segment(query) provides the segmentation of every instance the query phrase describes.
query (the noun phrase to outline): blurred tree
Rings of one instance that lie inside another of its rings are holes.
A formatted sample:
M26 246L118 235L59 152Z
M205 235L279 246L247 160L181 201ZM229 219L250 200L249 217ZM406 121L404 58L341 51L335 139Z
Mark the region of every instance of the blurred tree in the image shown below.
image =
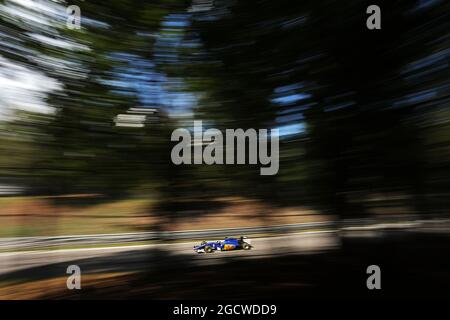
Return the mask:
M448 67L441 68L438 73L432 72L432 80L417 81L412 87L405 75L405 70L417 58L438 51L441 45L448 50L447 31L442 25L448 26L447 11L435 3L419 3L408 1L382 1L382 30L367 30L366 25L368 1L351 1L299 2L254 0L242 2L216 1L213 8L193 14L193 24L190 37L200 39L201 46L181 50L186 56L183 65L165 67L166 72L188 77L188 89L203 93L199 106L195 111L197 117L211 120L215 126L232 127L281 127L287 124L304 124L307 132L284 138L280 179L261 177L242 168L233 175L229 174L230 168L225 168L226 176L236 182L233 186L236 192L242 194L246 189L266 200L274 199L286 203L289 197L296 196L299 203L311 201L321 208L342 216L365 214L369 206L369 198L385 194L392 198L395 193L405 195L403 205L411 205L408 196L415 197L415 209L420 212L425 180L424 154L429 150L422 142L420 124L415 120L423 115L422 106L429 100L420 98L421 91L431 94L440 86L448 85L448 81L440 76L448 72ZM307 192L282 192L291 189L303 189ZM287 182L284 172L295 173Z
M43 9L42 24L31 19L16 19L21 9L34 16L39 16L35 9L4 1L9 10L0 16L9 41L0 47L2 57L56 80L56 88L47 95L46 102L55 112L44 115L17 112L15 120L3 125L2 146L5 151L13 149L18 153L1 161L3 172L30 176L38 192L92 191L118 195L142 184L155 186L165 202L186 198L234 194L257 198L275 204L311 204L325 211L344 217L375 212L371 199L401 195L401 206L414 207L417 212L434 211L442 212L448 201L442 199L448 195L448 115L445 110L448 101L449 23L449 4L437 1L381 1L382 30L367 30L366 25L368 1L278 1L256 0L238 1L218 0L201 8L185 1L165 0L150 2L114 0L106 2L74 1L82 11L82 30L68 30L65 25L65 17ZM282 132L279 175L275 176L259 176L259 166L173 166L170 161L170 134L172 129L194 119L203 119L206 127L224 128L279 128ZM113 118L142 103L142 95L148 104L160 111L158 121L143 128L116 127ZM198 101L183 102L189 116L178 118L170 114L176 106L157 98L162 91L192 93ZM175 203L169 212L189 208ZM5 134L9 129L24 137L20 138ZM62 5L52 4L53 8L64 11Z
M2 23L9 36L8 45L2 46L1 54L8 59L35 72L41 72L58 83L60 90L51 91L46 98L47 105L54 108L52 114L44 117L44 121L35 120L40 116L18 116L14 124L16 132L30 137L41 152L31 157L25 153L21 155L28 164L27 169L35 193L99 192L116 195L125 193L132 187L152 179L158 184L161 150L167 151L164 145L170 130L164 128L165 117L160 117L161 123L155 122L148 128L117 128L114 122L115 116L141 104L139 89L131 84L132 78L122 79L121 71L129 74L137 71L132 61L150 61L153 56L153 48L162 19L171 12L186 7L183 1L162 0L149 3L138 1L75 1L70 4L80 5L82 17L81 30L69 30L66 26L65 6L42 0L40 7L30 7L25 4L5 3L9 10L2 15ZM156 109L163 107L155 97L151 106ZM22 12L29 14L23 19L14 19ZM145 77L141 82L152 82L151 77ZM32 20L39 15L43 21ZM15 46L14 52L8 49Z

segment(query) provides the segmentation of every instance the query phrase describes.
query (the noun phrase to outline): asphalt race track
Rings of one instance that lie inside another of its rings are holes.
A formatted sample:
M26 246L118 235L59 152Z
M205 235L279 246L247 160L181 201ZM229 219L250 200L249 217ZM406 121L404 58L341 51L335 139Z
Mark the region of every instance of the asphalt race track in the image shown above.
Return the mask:
M77 264L84 273L127 271L139 270L148 267L153 262L158 262L158 265L165 264L175 264L179 261L188 262L195 265L218 264L227 259L240 258L259 258L267 256L306 253L317 251L331 250L339 246L339 238L334 231L322 231L318 232L306 232L273 237L252 239L253 249L248 251L242 250L198 254L191 249L199 241L193 241L178 243L112 247L38 251L15 252L9 253L0 253L0 278L19 272L25 274L27 270L33 268L33 277L40 272L56 275L61 272L61 276L65 275L66 267L71 264Z

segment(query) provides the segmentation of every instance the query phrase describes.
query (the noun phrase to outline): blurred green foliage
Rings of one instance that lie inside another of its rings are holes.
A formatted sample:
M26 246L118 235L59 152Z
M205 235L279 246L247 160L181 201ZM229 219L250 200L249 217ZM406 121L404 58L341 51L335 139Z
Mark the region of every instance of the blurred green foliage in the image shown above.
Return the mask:
M310 205L341 216L365 214L371 210L373 198L401 196L401 205L411 207L418 213L445 212L448 205L450 150L449 112L450 4L444 2L382 1L382 30L368 30L365 26L367 1L272 1L258 0L236 1L215 1L205 10L192 10L196 5L185 1L145 1L74 1L82 10L82 30L68 30L60 17L48 25L30 25L6 12L1 15L2 33L6 34L8 45L0 45L0 56L43 74L61 83L61 90L52 90L44 100L55 112L44 114L20 110L0 124L0 176L21 180L31 193L44 194L52 193L97 192L118 196L134 192L158 198L169 205L169 212L188 209L188 205L173 205L174 200L232 195L253 197L279 205ZM173 129L190 123L194 118L203 120L216 128L298 128L282 137L280 148L280 171L276 177L259 176L257 166L198 166L178 167L170 163L170 135ZM158 110L156 121L141 128L117 127L113 121L116 116L142 104L143 89L129 84L137 81L159 84L167 96L172 92L189 94L196 99L182 106L154 94L149 106ZM125 77L140 68L145 75L145 65L129 66L133 62L147 61L153 65L152 76L140 78ZM37 34L73 44L54 47L30 35ZM184 109L183 116L175 116L174 110ZM13 2L4 1L2 5L11 6Z

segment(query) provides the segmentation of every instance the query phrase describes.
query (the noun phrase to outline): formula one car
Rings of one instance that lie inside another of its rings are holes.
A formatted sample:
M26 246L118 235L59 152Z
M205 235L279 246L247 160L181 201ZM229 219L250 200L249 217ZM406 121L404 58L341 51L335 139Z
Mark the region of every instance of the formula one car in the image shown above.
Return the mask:
M249 250L253 247L251 244L251 240L243 236L239 238L230 238L226 237L223 241L214 241L210 242L204 241L199 245L193 247L194 251L198 253L211 253L217 250L222 251L237 250L241 249L245 250Z

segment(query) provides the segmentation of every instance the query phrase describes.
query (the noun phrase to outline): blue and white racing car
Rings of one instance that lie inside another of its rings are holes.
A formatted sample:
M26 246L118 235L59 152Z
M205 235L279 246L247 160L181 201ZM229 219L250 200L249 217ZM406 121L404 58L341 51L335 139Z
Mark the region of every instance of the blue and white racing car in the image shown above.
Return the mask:
M198 253L210 253L217 250L222 251L237 250L241 249L245 250L249 250L253 247L251 244L251 240L243 236L239 238L230 238L226 237L223 241L214 241L210 242L204 241L199 245L193 247L194 251Z

